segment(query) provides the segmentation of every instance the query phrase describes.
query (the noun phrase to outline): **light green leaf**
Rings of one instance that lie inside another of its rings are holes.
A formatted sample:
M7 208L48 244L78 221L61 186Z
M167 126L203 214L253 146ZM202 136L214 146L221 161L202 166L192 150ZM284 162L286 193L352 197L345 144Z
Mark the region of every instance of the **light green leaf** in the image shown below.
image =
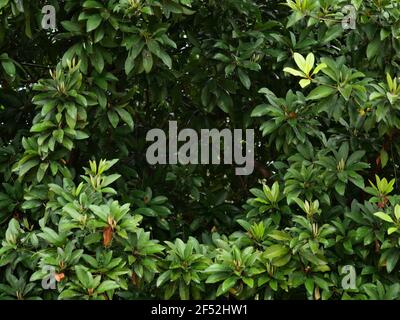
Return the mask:
M374 213L375 216L387 222L391 222L392 223L394 222L390 216L389 215L382 212L378 212Z
M294 61L295 59L296 64L299 68L302 71L306 74L308 74L307 72L307 68L306 61L302 55L296 52L293 55Z
M307 77L306 76L304 73L304 72L288 67L285 67L283 70L284 72L289 73L295 76L303 77Z
M307 87L311 82L311 80L307 79L303 79L299 81L300 86L303 88Z

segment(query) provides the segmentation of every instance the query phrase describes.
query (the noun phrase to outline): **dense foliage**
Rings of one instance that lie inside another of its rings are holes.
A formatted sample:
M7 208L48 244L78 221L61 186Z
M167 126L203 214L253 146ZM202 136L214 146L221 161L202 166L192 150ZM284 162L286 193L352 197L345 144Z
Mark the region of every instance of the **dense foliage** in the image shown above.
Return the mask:
M318 299L400 299L400 197L398 176L400 153L400 87L398 75L400 59L400 6L393 0L105 0L25 0L0 0L0 299ZM256 128L255 172L250 176L236 176L233 165L149 165L146 160L146 132L153 127L168 130L168 120L177 120L180 128ZM47 4L55 6L57 30L42 29L42 7ZM343 288L343 266L354 266L356 273L356 288ZM355 28L344 28L342 21L351 10L350 5L356 10Z

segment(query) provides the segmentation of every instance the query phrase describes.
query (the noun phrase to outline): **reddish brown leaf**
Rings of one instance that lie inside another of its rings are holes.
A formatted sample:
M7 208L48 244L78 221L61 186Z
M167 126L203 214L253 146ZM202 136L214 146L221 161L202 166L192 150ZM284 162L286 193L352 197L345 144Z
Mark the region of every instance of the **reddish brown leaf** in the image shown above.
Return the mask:
M61 280L65 277L64 273L57 273L59 274L55 274L55 276L54 276L57 282L63 281Z
M381 166L381 158L379 154L375 161L378 168L379 167Z
M105 247L109 246L113 237L113 230L111 226L107 226L103 231L103 244Z
M139 282L139 280L135 272L133 272L131 278L132 283L136 286L138 286Z

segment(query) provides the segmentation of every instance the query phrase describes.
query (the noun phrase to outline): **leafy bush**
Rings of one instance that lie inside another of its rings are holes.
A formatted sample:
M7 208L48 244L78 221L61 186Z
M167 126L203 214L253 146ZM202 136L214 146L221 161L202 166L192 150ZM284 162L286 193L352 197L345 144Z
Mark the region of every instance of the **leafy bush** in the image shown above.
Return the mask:
M0 181L0 299L398 299L400 295L400 199L398 175L400 156L400 88L398 75L400 50L400 8L395 1L315 0L260 1L256 0L107 0L24 1L0 0ZM146 132L153 128L168 129L168 120L177 120L180 127L203 128L256 128L255 171L251 176L236 176L232 165L151 165L146 162ZM47 4L55 6L57 30L42 29L42 7ZM343 284L349 267L355 270L354 284L349 287ZM347 24L350 10L355 10L354 21Z

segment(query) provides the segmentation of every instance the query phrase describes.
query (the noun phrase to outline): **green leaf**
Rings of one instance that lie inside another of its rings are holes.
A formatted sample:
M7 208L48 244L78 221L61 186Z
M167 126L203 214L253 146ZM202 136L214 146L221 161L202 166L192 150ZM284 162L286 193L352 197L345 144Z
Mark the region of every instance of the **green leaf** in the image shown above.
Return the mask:
M114 290L119 288L119 286L115 281L107 280L106 280L99 285L96 290L96 293L100 294L106 292L104 291Z
M78 130L76 130L75 133L75 139L78 140L83 140L89 138L89 135L85 132Z
M381 167L384 168L388 162L389 157L387 152L383 149L381 149L380 154L381 163Z
M89 207L92 212L104 222L107 222L108 224L108 212L104 206L90 205Z
M111 184L115 181L121 177L121 175L119 174L112 174L108 176L106 176L104 177L101 185L103 186L101 187L105 187Z
M92 63L97 72L100 73L103 71L104 67L104 59L102 53L98 50L97 49L91 57Z
M251 278L242 278L242 280L245 284L251 288L255 287L254 286L254 280Z
M151 217L156 217L157 215L157 214L153 209L149 208L148 208L142 207L144 208L139 208L134 211L135 214L138 214Z
M9 2L9 0L0 0L0 9L1 9L7 6Z
M134 67L134 58L133 60L132 56L128 55L127 60L126 58L124 67L126 75L129 75L130 71L131 72Z
M107 115L110 122L113 128L116 128L118 125L119 121L119 117L117 113L113 110L111 110L107 112Z
M67 114L72 118L73 118L76 123L77 117L77 109L76 105L71 103L72 104L67 104L66 106L67 110Z
M307 278L307 279L304 284L305 284L306 289L308 294L312 296L314 293L314 280L311 278Z
M354 173L353 175L349 177L349 180L354 184L361 189L364 189L365 185L364 186L364 181L362 176L358 174Z
M212 274L207 278L206 283L216 283L226 279L227 275L224 273L214 273L216 274Z
M51 121L43 121L41 122L36 124L31 127L30 132L37 133L47 130L47 129L55 127L55 123L54 125Z
M280 241L284 241L291 240L292 238L288 233L280 230L273 230L268 236L276 240Z
M102 17L98 14L94 14L89 17L87 21L86 31L89 32L93 31L94 30L98 28L102 21Z
M124 109L120 108L116 108L116 111L124 122L128 125L131 130L135 129L134 128L134 123L132 117L130 113Z
M393 250L391 250L387 257L386 262L386 268L388 273L391 273L394 269L398 261L400 256L400 252L395 249Z
M346 187L346 184L345 183L341 181L337 181L335 185L335 190L339 193L337 194L344 195Z
M5 62L4 60L1 62L2 66L6 72L9 76L14 77L16 75L16 71L14 63L10 60L6 60Z
M314 275L314 279L313 277L315 284L316 284L322 289L328 291L329 291L329 283L325 280L319 277L315 276Z
M339 23L337 24L332 25L334 26L329 27L323 38L323 43L327 43L339 37L343 32L343 28L341 24Z
M229 272L231 269L227 266L223 264L214 264L210 266L203 272L208 273L212 273L225 272Z
M42 162L39 166L39 168L37 172L37 181L40 182L42 181L47 170L49 166L49 163L47 162L43 163Z
M170 270L168 270L164 272L158 277L156 284L157 287L159 287L163 284L168 280L169 280L172 273L172 271Z
M230 59L228 57L221 53L218 53L214 55L213 58L213 59L218 60L222 62L229 63L230 61Z
M285 255L289 252L289 249L285 246L277 244L273 245L269 246L271 247L266 248L263 254L266 258L271 260Z
M82 294L74 290L70 289L65 289L67 290L64 290L59 294L58 299L63 300L63 299L67 299L77 297L81 295Z
M245 73L242 69L238 68L237 70L239 78L241 82L246 89L249 89L251 85L251 81L249 77L246 72Z
M80 25L81 24L70 21L62 21L61 24L65 30L66 30L70 32L80 32L81 30Z
M143 50L142 52L143 62L143 67L146 73L149 73L151 70L153 66L153 58L151 53L147 50Z
M238 279L238 278L234 276L226 279L222 284L222 292L224 293L226 292L233 287L236 283Z
M143 7L141 8L141 12L146 14L148 15L152 15L154 14L152 8L148 6Z
M168 68L172 68L172 61L170 57L159 45L157 41L153 40L149 40L147 44L148 47L151 53L152 53L162 60L164 64L168 66Z
M221 91L218 97L217 104L220 108L222 110L226 113L230 113L232 111L233 105L233 101L229 94L223 91Z
M325 98L335 93L336 93L336 89L334 88L322 85L319 86L311 91L307 97L307 100L318 100L320 99Z
M100 2L92 0L89 0L85 1L82 5L83 8L94 8L98 9L103 8L103 6Z
M188 287L182 279L179 284L179 293L181 300L189 300L190 296L189 291L189 285Z
M21 165L17 167L18 169L18 173L20 177L24 176L28 171L39 164L39 160L35 160L30 160Z
M141 53L143 48L144 48L145 44L145 43L142 38L136 38L130 50L130 54L129 56L132 60L136 59L137 56Z
M275 130L279 125L277 124L273 121L266 121L268 122L264 122L260 128L262 131L262 135L265 136L269 134Z
M262 104L257 106L256 107L253 111L252 110L251 117L258 117L263 116L267 114L268 114L269 109L268 109L266 104Z
M93 287L92 286L93 278L89 271L87 271L87 269L80 265L76 266L75 267L75 271L78 278L78 279L84 287L88 289Z
M382 44L378 36L373 41L368 44L366 52L368 60L370 60L378 54Z

